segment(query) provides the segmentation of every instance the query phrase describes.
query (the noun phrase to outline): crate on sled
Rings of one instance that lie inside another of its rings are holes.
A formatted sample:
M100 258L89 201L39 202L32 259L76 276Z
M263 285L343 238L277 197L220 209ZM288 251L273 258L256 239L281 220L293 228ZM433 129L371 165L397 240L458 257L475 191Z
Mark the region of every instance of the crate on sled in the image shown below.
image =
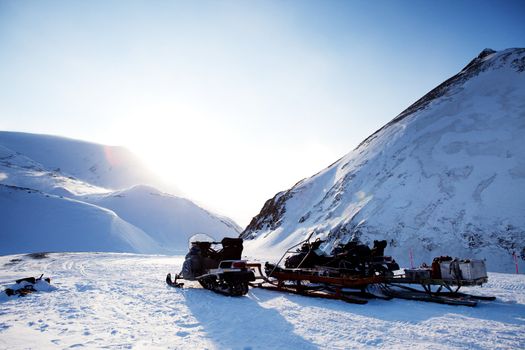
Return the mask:
M468 259L470 260L450 261L446 261L440 262L440 266L441 278L444 280L479 281L477 280L487 279L487 272L484 260ZM457 264L455 268L453 265Z

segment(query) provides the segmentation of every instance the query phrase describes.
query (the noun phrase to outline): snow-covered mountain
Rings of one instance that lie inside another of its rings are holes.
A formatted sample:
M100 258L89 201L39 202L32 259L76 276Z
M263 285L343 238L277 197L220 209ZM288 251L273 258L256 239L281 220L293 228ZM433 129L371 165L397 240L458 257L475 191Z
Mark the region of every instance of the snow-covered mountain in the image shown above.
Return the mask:
M218 216L198 206L189 200L162 192L153 187L141 183L154 183L155 179L128 150L117 147L111 147L53 136L5 132L0 132L0 207L1 237L0 254L7 254L42 251L98 251L115 252L170 253L187 251L187 239L196 232L207 233L218 239L225 236L237 236L241 230L232 220Z
M435 255L487 258L489 271L511 271L514 267L512 256L513 251L525 260L525 49L510 49L498 52L486 48L460 72L434 89L360 144L357 148L327 168L267 201L242 234L245 239L249 239L248 250L253 255L277 256L290 246L306 238L310 233L327 240L324 249L329 250L336 244L358 239L368 244L377 239L388 239L389 245L386 251L406 266L409 262L409 250L413 254L415 262L430 262Z
M2 225L0 254L8 254L12 252L69 251L87 251L98 252L102 251L155 253L161 251L161 246L142 230L126 222L113 212L102 207L63 197L49 194L28 188L14 187L0 184L0 207L2 211Z
M199 207L189 200L161 192L153 187L139 185L131 188L106 194L99 194L83 196L81 200L112 210L127 222L142 229L159 244L172 250L187 251L189 234L200 232L207 233L216 238L228 236L233 237L238 236L242 229L230 219L224 218L211 213L204 209Z
M19 153L50 170L70 176L92 185L115 189L127 188L136 184L147 184L156 185L160 181L140 161L135 155L123 147L109 146L56 136L44 135L16 132L0 132L0 145Z

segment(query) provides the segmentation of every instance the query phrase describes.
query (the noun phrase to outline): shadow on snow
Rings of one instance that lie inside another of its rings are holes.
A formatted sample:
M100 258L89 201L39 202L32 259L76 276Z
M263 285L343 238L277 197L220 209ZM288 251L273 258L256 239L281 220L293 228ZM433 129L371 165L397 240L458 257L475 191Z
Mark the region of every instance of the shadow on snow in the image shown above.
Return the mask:
M258 299L263 302L280 296L286 298L291 302L306 307L317 307L342 312L354 314L364 317L373 318L390 322L402 322L415 324L453 313L465 317L495 321L508 324L521 325L525 325L525 321L523 317L525 314L525 305L516 303L496 301L480 301L477 307L472 307L447 305L418 301L411 301L399 299L393 299L389 301L376 299L370 301L364 305L349 304L339 300L330 300L301 296L289 293L252 289L250 293L255 293Z
M218 348L241 349L258 349L262 348L283 349L287 348L304 349L319 349L316 345L311 343L295 333L293 327L277 310L262 307L259 303L248 296L240 297L228 297L216 294L207 290L194 289L189 293L184 293L187 305L193 315L200 323L210 338Z

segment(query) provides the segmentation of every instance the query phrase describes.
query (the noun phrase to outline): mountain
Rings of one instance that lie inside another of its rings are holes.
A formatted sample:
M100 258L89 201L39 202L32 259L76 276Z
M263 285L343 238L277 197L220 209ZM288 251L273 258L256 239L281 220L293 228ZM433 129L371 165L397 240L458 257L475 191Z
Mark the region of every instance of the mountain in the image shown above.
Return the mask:
M218 239L226 236L237 237L241 230L232 220L214 214L198 206L189 200L165 193L152 186L140 183L155 183L155 179L128 150L118 147L112 147L54 136L6 132L0 132L0 217L2 224L0 254L9 254L44 251L94 251L150 253L180 253L186 251L188 238L195 233L207 233Z
M122 147L110 146L56 136L44 135L16 132L0 132L0 145L21 154L35 162L44 165L47 169L64 174L93 185L114 189L121 189L137 184L158 184L159 180L146 168L134 154Z
M2 245L0 249L0 254L9 254L13 252L70 251L98 251L155 253L161 251L161 246L143 231L123 220L112 211L83 202L38 191L33 189L10 186L0 184L0 208L2 208Z
M306 238L309 234L326 240L324 248L328 252L337 244L356 239L371 245L374 240L385 239L390 243L387 252L406 266L412 253L416 262L430 262L435 255L487 258L489 271L514 271L512 252L525 259L525 132L525 49L510 49L498 52L486 48L460 72L435 88L361 143L357 148L314 176L299 182L290 189L279 193L265 203L260 213L254 217L241 236L250 241L246 246L252 255L278 256L291 246Z

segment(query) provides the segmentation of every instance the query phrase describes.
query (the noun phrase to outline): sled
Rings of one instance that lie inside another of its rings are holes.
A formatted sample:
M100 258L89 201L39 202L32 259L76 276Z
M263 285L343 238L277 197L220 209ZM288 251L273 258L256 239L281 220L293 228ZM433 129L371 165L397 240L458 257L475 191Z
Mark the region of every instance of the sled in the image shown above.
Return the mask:
M288 249L276 264L265 263L265 274L260 264L246 264L258 274L255 283L249 283L253 287L314 297L337 299L352 303L365 304L371 298L387 300L397 298L453 305L476 306L479 301L493 301L496 297L488 296L477 296L459 292L462 286L480 286L488 281L484 262L477 260L462 260L445 257L436 258L438 262L434 261L432 268L405 269L405 273L401 275L394 275L394 271L400 268L392 258L383 255L386 241L374 241L374 248L370 249L362 245L348 243L340 247L333 256L319 256L314 250L319 248L319 241L310 243L311 234L306 240ZM285 267L278 265L284 261ZM298 245L302 248L294 250Z
M398 266L392 258L383 256L383 251L387 241L375 241L373 250L365 246L356 244L347 244L341 247L338 253L332 256L321 255L317 251L323 241L317 240L310 243L311 234L307 239L293 246L287 250L276 264L265 263L265 273L262 272L261 264L248 264L248 266L258 272L256 279L260 281L249 285L259 288L321 298L342 300L346 302L358 304L366 304L369 299L376 298L390 300L390 296L370 292L368 286L386 282L385 277L392 274L391 269ZM283 260L285 267L279 265Z
M484 273L474 278L452 278L448 275L444 278L435 278L429 277L425 278L412 274L407 274L389 277L379 286L385 295L408 300L416 300L443 304L469 306L472 307L478 305L478 301L492 301L497 298L493 296L483 296L475 295L459 292L460 288L466 286L481 286L489 280Z
M366 304L368 299L377 298L390 298L375 295L366 291L367 285L378 283L384 280L377 276L365 277L338 275L332 270L329 274L326 270L320 269L303 269L299 268L293 269L274 268L272 264L266 264L266 275L262 274L261 264L253 264L248 264L249 267L257 269L260 274L255 278L260 282L250 283L251 286L268 290L291 293L305 296L328 299L334 299L356 304Z

